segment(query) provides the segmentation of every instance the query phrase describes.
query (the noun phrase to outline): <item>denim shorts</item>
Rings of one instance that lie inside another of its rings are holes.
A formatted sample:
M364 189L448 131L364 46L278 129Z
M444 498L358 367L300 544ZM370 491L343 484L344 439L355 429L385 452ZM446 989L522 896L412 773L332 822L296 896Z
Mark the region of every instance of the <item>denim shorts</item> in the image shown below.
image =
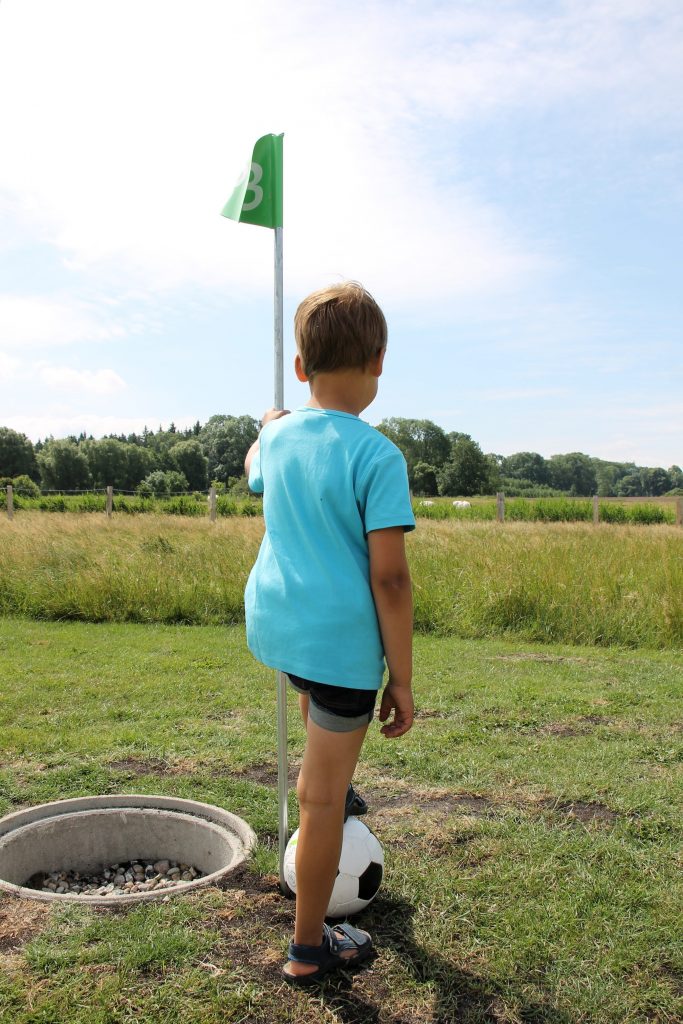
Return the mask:
M309 695L309 716L320 728L335 732L351 732L372 722L377 695L377 690L356 689L314 682L288 673L289 682L298 693Z

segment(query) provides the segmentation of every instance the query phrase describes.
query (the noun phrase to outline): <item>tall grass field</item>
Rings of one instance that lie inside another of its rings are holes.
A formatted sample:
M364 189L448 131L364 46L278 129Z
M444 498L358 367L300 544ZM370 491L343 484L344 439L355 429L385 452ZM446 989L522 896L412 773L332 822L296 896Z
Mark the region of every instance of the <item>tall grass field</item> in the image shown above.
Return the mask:
M547 498L507 498L505 504L505 516L509 521L528 522L592 522L593 504L590 498L551 497ZM662 497L654 499L601 499L599 505L600 521L607 523L651 525L676 523L677 499ZM152 514L204 518L207 514L207 495L199 492L162 497L146 497L128 494L114 494L112 507L114 513L128 515ZM106 510L106 496L100 492L86 492L78 494L45 494L39 497L13 495L13 506L16 511L38 511L56 513L100 513ZM413 507L416 517L435 520L472 521L492 521L496 519L497 506L494 498L471 498L468 507L457 507L451 498L413 500ZM263 512L259 497L236 497L218 494L216 501L216 514L220 517L258 516ZM4 489L0 489L0 510L7 508L7 498Z
M151 497L129 494L118 494L113 497L112 508L115 513L130 515L148 514L186 516L199 518L207 516L208 508L207 494L199 492L163 497ZM39 497L13 495L13 508L17 511L37 511L55 513L105 513L107 500L103 492L83 492L76 494L45 494ZM228 495L218 495L216 499L216 512L219 517L262 515L262 503L257 497L235 498ZM0 489L0 509L7 509L6 490Z
M534 641L629 647L676 648L683 646L683 530L673 526L650 527L551 523L422 521L406 540L414 585L416 629L420 632L469 638L516 637ZM182 623L198 625L235 623L243 620L243 589L264 529L260 517L228 518L212 523L204 519L154 516L104 518L85 514L53 515L26 512L11 521L0 519L0 614L62 620Z

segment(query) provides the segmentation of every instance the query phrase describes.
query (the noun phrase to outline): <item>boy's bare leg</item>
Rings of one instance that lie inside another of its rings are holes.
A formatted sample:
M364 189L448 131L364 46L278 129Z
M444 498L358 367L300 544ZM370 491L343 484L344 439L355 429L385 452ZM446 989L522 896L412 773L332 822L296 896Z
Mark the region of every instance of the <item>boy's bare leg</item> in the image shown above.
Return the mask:
M307 728L309 707L309 694L305 693L299 693L299 707L304 726Z
M309 719L307 726L307 741L297 787L300 809L299 836L296 855L297 896L294 942L317 947L322 942L324 917L333 888L341 852L345 798L368 726L343 734L322 729ZM286 969L292 974L310 973L317 969L312 965L289 962Z

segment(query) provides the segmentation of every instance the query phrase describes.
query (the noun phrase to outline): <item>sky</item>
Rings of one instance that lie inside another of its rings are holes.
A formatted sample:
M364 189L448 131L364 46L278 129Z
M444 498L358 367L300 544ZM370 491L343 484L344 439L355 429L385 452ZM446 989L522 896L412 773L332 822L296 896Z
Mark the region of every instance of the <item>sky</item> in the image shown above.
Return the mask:
M308 390L294 378L293 313L309 291L348 278L360 280L382 305L389 325L389 345L378 399L362 416L375 424L387 416L421 417L472 436L487 453L582 451L606 459L663 467L683 463L683 11L680 0L378 0L338 4L292 0L183 0L0 0L0 424L38 438L188 426L216 414L259 415L273 404L273 232L219 216L259 135L284 132L285 403L290 408L306 403Z

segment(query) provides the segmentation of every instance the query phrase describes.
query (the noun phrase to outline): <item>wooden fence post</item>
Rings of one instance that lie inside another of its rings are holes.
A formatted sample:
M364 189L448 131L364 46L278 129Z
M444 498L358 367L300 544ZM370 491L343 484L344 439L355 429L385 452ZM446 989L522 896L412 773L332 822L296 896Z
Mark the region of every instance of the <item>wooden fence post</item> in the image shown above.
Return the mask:
M216 488L212 486L209 492L209 499L210 521L215 523L216 517Z
M9 483L6 487L7 503L7 515L9 520L13 519L14 512L13 499L13 487Z
M593 495L593 524L598 526L599 522L599 499L598 495Z
M676 524L679 526L683 526L683 497L678 497L676 501Z
M109 485L106 489L106 514L109 519L112 515L113 507L113 486Z
M498 522L504 522L505 514L505 496L503 492L497 492L496 497L497 506L496 517Z

